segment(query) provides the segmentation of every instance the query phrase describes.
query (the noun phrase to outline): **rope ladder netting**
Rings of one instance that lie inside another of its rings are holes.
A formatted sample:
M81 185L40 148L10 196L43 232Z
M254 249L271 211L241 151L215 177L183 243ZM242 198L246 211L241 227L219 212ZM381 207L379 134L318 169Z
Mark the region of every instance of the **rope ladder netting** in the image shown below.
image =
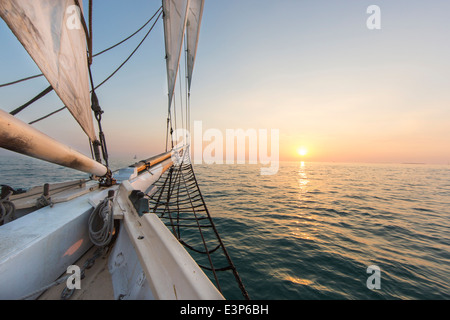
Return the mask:
M221 283L226 283L226 286L230 286L233 276L244 298L248 300L249 296L216 228L201 192L191 163L187 161L180 164L175 164L163 174L155 184L156 192L151 195L149 201L151 213L157 214L173 234L191 255L198 264L215 284L219 291L223 293Z

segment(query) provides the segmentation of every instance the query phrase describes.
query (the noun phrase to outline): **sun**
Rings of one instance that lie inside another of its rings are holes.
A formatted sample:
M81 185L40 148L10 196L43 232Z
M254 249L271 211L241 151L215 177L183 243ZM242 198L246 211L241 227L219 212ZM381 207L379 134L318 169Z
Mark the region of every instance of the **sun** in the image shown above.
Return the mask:
M307 155L308 154L308 150L304 147L299 147L301 148L298 148L297 152L301 157L302 155L302 157Z

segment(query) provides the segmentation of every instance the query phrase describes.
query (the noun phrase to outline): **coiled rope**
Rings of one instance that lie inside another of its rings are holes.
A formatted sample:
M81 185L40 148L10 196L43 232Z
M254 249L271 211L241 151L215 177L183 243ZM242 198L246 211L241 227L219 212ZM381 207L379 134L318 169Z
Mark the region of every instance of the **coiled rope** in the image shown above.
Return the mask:
M112 205L114 195L110 193L94 210L91 214L89 218L88 224L89 230L89 237L93 244L99 247L104 247L110 243L114 234L114 221Z

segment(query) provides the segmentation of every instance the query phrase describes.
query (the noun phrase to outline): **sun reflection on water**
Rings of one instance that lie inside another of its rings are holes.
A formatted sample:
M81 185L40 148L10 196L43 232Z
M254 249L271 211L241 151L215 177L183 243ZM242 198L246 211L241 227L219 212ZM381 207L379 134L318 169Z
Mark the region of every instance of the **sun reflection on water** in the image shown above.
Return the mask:
M313 282L307 279L303 279L298 277L286 275L287 276L283 279L299 285L309 286L313 284Z
M307 192L307 186L309 183L310 182L307 176L306 171L306 167L305 162L301 161L300 164L298 171L298 178L299 192L303 194Z

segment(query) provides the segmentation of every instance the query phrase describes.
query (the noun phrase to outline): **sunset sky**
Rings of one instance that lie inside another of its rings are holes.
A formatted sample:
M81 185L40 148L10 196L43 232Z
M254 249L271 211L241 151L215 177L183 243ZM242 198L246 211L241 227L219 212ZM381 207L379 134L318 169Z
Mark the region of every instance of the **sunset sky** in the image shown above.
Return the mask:
M225 133L225 129L280 129L280 160L363 162L411 162L446 164L450 162L450 37L450 1L379 0L375 1L349 0L338 1L264 0L206 0L192 89L192 120L202 121L204 129L215 128ZM137 155L142 158L164 151L167 99L162 20L135 56L114 78L97 92L104 112L104 129L111 156ZM160 1L134 0L126 1L94 1L94 52L99 51L117 42L137 30L161 5ZM38 69L4 23L0 22L1 46L0 57L0 84L39 73ZM36 125L40 130L89 155L88 140L68 112L63 112ZM48 83L42 78L8 88L0 88L0 108L9 112L22 104L47 87ZM142 32L114 51L94 59L94 82L99 83L115 69L133 50L146 33ZM31 121L63 106L53 93L17 116L24 121ZM381 30L368 30L366 23L370 15L366 11L371 4L381 8ZM309 152L301 158L298 151L302 146Z

